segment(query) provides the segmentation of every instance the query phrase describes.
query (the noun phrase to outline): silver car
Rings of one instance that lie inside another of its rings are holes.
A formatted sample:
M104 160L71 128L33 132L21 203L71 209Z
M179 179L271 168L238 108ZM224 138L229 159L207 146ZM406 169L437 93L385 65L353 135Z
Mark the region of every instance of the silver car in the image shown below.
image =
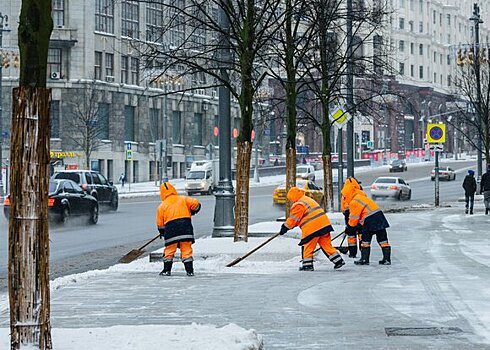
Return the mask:
M370 187L371 196L373 200L379 197L391 197L400 200L404 199L411 200L411 189L408 183L399 177L378 177Z
M313 166L309 165L298 165L296 169L296 177L302 179L313 181L315 181L315 170Z

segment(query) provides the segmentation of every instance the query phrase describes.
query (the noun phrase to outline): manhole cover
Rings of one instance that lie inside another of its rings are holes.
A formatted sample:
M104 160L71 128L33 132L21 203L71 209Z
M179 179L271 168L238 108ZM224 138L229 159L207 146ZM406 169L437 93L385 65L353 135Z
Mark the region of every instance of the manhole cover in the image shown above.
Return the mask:
M389 336L429 336L446 335L450 335L464 332L460 328L456 327L425 327L415 328L393 327L388 327L384 329L388 337Z

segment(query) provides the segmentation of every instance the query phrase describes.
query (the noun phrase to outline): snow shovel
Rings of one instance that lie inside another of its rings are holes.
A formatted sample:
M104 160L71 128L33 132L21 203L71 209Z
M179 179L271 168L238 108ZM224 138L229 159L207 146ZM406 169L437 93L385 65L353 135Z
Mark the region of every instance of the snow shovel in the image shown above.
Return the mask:
M133 261L139 257L145 252L144 248L154 241L159 238L160 234L158 234L158 235L139 248L131 250L131 251L119 259L119 263L129 263Z
M230 263L225 266L227 267L231 267L235 265L239 262L243 260L249 256L253 253L261 248L272 240L280 235L280 233L277 233L271 237L267 240L259 245L255 248L250 251L243 256L236 259Z

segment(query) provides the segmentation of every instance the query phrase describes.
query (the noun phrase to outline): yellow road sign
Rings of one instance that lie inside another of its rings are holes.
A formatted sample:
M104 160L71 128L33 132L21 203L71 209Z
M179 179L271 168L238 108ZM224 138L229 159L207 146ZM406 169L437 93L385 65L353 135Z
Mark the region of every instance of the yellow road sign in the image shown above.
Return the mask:
M439 124L428 124L427 129L427 142L430 143L444 143L446 138L446 125L441 123Z
M126 160L128 160L129 161L133 159L132 154L132 150L128 150L130 149L126 150Z
M333 123L336 127L341 128L351 119L351 115L339 107L335 111L330 114L330 118L333 122Z

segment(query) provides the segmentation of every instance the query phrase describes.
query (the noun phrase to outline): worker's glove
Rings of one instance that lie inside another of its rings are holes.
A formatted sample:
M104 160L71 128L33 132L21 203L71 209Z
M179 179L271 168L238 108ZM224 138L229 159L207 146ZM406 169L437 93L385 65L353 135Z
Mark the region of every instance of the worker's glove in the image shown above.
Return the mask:
M164 228L158 228L159 234L160 239L164 239Z
M290 229L286 226L284 225L286 224L282 224L279 234L282 235L283 235Z
M346 209L343 213L346 226L347 225L348 225L349 218L350 214L350 210L348 209Z
M353 227L349 225L346 225L345 232L346 235L349 236L355 236L356 228L358 227Z
M190 210L191 214L191 215L195 215L196 214L200 211L201 207L201 204L198 204L197 208L193 209Z

